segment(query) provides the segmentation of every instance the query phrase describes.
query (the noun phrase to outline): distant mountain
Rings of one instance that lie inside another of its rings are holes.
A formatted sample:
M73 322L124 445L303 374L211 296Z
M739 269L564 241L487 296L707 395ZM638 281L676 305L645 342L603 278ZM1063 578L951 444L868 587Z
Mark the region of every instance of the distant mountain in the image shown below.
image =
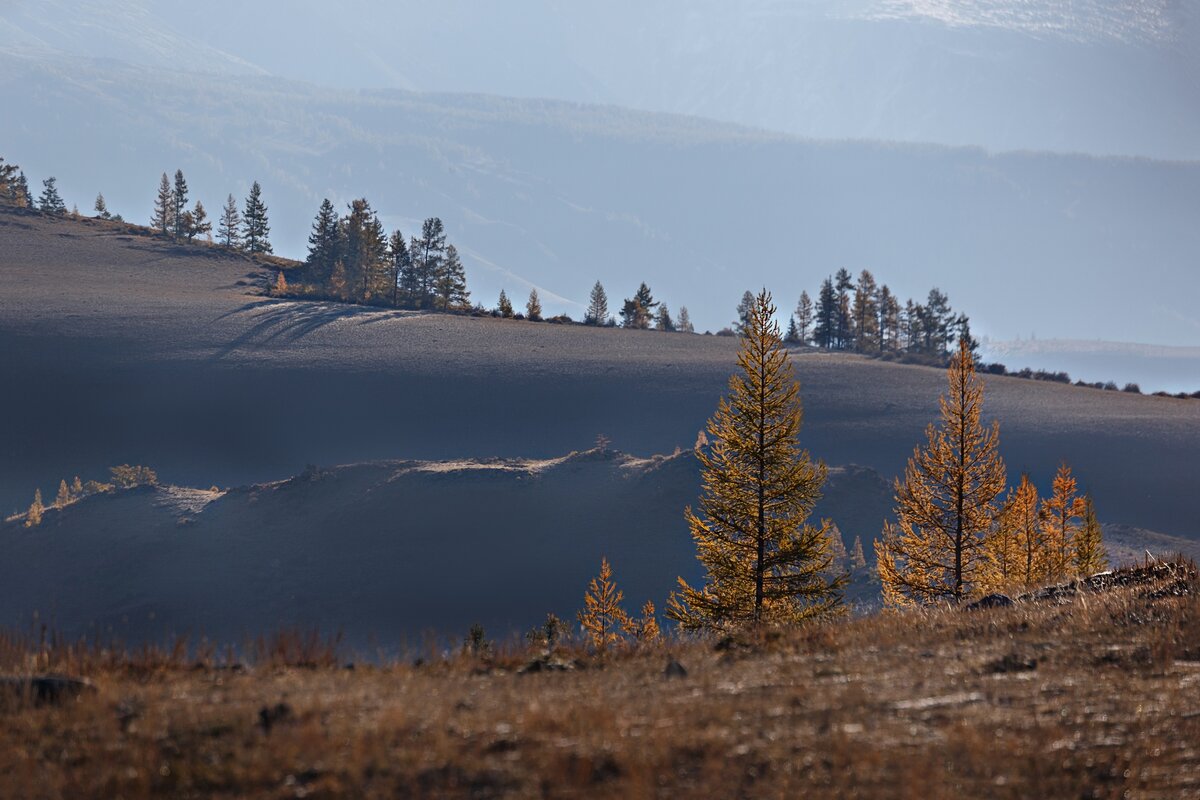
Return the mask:
M1200 159L1200 26L1195 4L1153 0L938 0L777 0L566 3L555 0L402 2L289 0L255 2L157 3L146 0L11 0L0 7L0 43L57 49L62 54L115 58L161 69L258 72L345 88L387 88L548 98L696 115L818 138L856 138L1177 159Z
M1200 291L1194 256L1200 246L1193 210L1200 207L1200 165L1031 153L995 155L976 149L805 140L692 118L543 101L379 91L348 92L265 78L236 78L135 67L107 61L0 55L0 103L11 121L4 131L4 157L23 166L36 187L45 175L57 175L61 192L86 213L99 190L112 210L145 222L161 172L182 167L194 192L214 214L229 192L243 198L251 180L262 181L278 251L302 258L311 221L323 196L343 207L353 197L367 196L388 225L412 234L424 216L440 215L463 255L475 300L491 306L502 287L519 302L536 285L548 310L580 316L593 281L603 280L615 307L644 280L673 311L686 304L700 330L728 326L744 290L765 285L774 290L785 315L801 293L840 267L869 268L903 297L923 295L936 285L973 318L974 330L1003 340L1033 329L1045 337L1116 338L1165 344L1197 344L1200 318L1190 298Z

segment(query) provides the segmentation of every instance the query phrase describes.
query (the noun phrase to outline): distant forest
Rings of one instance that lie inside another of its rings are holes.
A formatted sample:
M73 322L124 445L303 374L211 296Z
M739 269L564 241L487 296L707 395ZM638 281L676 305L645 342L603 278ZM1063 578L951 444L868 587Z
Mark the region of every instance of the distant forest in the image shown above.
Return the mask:
M494 308L472 300L463 263L438 216L425 219L418 234L406 238L400 230L388 233L366 197L350 202L342 215L328 198L322 201L313 222L304 262L266 258L277 273L269 291L275 297L323 300L404 309L566 324L576 324L567 314L545 317L536 287L531 290L521 311L502 289ZM804 290L789 320L784 340L787 344L944 367L961 340L974 355L978 348L965 313L955 313L946 294L934 286L923 303L901 299L867 269L861 271L856 281L844 267L822 281L814 299ZM173 181L162 173L149 226L132 226L178 243L203 242L262 258L273 255L268 210L256 180L241 207L230 193L214 223L200 200L189 206L189 186L181 170L175 170ZM600 281L595 281L581 324L676 333L696 333L686 306L674 315L645 282L611 315L607 292ZM0 158L0 204L61 216L81 217L76 205L69 211L52 176L43 181L43 191L35 198L21 168ZM1009 372L1003 364L979 364L981 372L1071 384L1068 373L1026 369ZM747 289L737 307L737 322L715 332L719 337L741 334L755 295ZM94 200L94 219L125 223L121 215L111 213L101 192ZM1074 385L1116 391L1117 383L1075 381ZM1200 398L1200 390L1190 394L1155 392L1159 396ZM1138 384L1126 383L1123 392L1142 393Z

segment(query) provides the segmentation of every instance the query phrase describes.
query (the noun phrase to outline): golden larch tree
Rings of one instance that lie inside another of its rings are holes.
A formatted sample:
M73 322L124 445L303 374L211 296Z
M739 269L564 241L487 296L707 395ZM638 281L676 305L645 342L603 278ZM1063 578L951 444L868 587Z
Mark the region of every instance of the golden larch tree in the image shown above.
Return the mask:
M657 621L655 604L651 601L647 601L643 606L640 619L630 617L624 631L640 644L647 644L656 642L661 639L661 630Z
M1040 513L1042 535L1045 543L1047 562L1044 579L1051 582L1063 580L1074 575L1073 555L1076 535L1080 529L1085 509L1085 500L1077 494L1077 483L1065 461L1060 466L1053 482L1051 495L1042 502Z
M1006 522L1013 528L1020 552L1015 585L1028 589L1043 582L1047 568L1046 544L1039 519L1039 499L1036 487L1029 479L1028 474L1023 474L1016 490L1011 493L1005 509Z
M1019 577L1023 571L1024 562L1019 529L1013 513L1014 507L1015 491L1010 491L1009 495L999 511L984 540L985 562L979 581L979 588L982 593L1006 592L1021 584Z
M903 482L896 480L897 523L886 523L880 540L876 542L876 553L885 602L895 606L948 600L956 603L977 592L987 566L985 538L997 514L996 502L1005 485L1005 466L998 452L999 426L985 427L981 421L984 385L975 372L973 357L965 339L952 359L948 372L949 393L940 398L942 426L928 425L926 445L917 448L907 465Z
M621 643L622 634L631 624L630 618L622 608L623 592L617 588L612 576L612 570L607 558L602 558L599 576L592 579L585 597L585 609L578 613L578 618L588 640L597 653L603 655L611 647Z
M798 435L803 421L799 389L774 316L776 309L765 289L755 299L746 319L737 359L740 370L730 378L730 391L707 424L707 445L696 450L703 471L699 514L689 506L684 513L706 572L705 585L694 589L683 578L669 600L667 614L686 630L716 629L750 623L792 623L840 611L845 574L834 574L831 523L807 524L826 477L826 467L800 448Z
M1087 576L1109 569L1109 559L1107 551L1103 544L1102 530L1097 518L1091 494L1085 496L1084 503L1083 523L1075 539L1073 560L1076 573L1082 576Z
M71 494L74 499L78 499L82 497L84 493L84 489L83 484L79 476L76 475L71 486Z
M25 522L25 527L32 527L41 525L44 509L40 488L35 490L35 497L28 510Z
M63 508L71 502L72 498L70 490L64 478L60 483L60 484L54 505L57 508Z

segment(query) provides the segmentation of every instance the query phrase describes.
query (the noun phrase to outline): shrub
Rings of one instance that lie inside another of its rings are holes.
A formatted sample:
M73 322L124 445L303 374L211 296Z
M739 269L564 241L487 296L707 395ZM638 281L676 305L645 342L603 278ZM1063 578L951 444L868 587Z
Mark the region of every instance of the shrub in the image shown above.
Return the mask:
M156 485L158 481L156 473L151 468L139 465L133 466L127 464L109 468L114 484L119 488L132 488L144 485Z
M1122 390L1124 392L1130 393L1141 394L1141 390L1139 385L1136 383L1130 382L1126 383Z

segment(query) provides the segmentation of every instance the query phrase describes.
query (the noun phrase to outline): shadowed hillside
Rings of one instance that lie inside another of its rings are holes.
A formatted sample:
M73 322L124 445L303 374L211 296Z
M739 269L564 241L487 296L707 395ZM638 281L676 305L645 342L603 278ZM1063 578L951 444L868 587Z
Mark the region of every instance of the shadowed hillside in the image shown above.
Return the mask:
M0 507L16 510L27 506L37 486L50 498L61 477L101 477L112 463L148 463L169 484L229 486L298 474L307 463L335 464L377 459L445 459L487 456L549 458L589 446L601 432L626 452L665 452L690 447L721 396L734 366L735 339L383 311L332 304L273 301L257 292L266 275L253 262L203 247L183 248L121 234L101 225L0 212L0 368L20 385L0 398L8 445L0 454ZM985 412L1002 422L1001 448L1013 480L1026 469L1044 487L1061 459L1068 460L1105 521L1195 538L1193 463L1200 446L1200 403L997 377L989 378ZM818 353L798 353L794 360L807 412L801 438L815 458L872 467L891 481L935 417L945 378L941 370Z

